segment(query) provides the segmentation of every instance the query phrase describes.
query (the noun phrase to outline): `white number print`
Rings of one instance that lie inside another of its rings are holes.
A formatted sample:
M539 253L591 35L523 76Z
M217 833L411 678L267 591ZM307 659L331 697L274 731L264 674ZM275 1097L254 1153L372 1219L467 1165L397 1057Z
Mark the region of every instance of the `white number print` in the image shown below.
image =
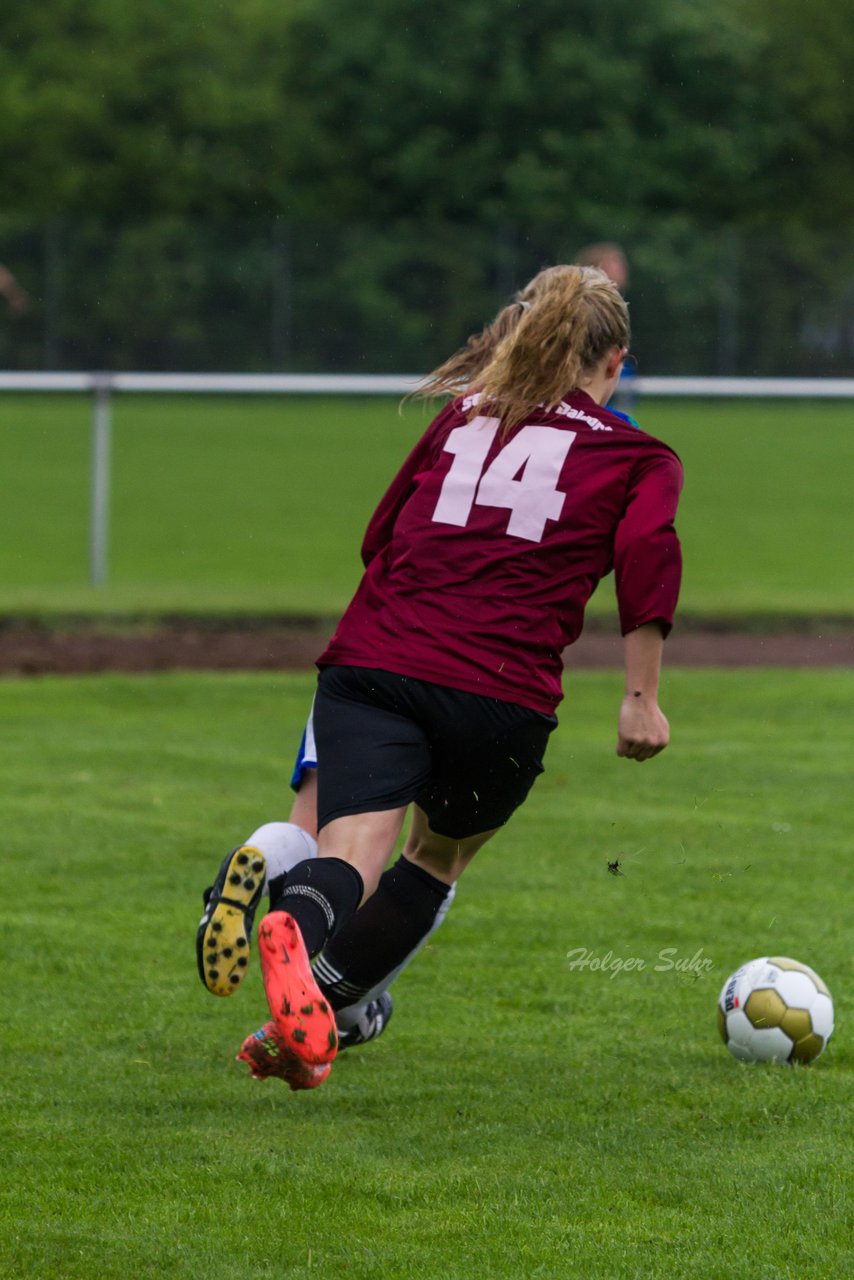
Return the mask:
M541 542L548 521L560 518L566 494L556 488L561 470L577 433L547 426L526 426L499 452L485 472L483 467L499 426L498 419L479 417L449 434L444 450L454 455L454 460L445 478L433 516L435 522L466 526L474 504L511 510L506 533L531 541Z

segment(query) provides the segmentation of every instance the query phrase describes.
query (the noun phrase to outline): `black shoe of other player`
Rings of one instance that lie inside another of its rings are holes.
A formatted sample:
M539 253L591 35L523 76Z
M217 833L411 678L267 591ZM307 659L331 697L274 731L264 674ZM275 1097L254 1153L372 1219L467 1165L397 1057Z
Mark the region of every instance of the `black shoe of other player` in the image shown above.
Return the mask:
M365 1006L357 1022L347 1029L338 1028L339 1042L339 1053L349 1048L360 1046L380 1036L385 1030L391 1018L393 1010L393 1001L389 992L385 992Z

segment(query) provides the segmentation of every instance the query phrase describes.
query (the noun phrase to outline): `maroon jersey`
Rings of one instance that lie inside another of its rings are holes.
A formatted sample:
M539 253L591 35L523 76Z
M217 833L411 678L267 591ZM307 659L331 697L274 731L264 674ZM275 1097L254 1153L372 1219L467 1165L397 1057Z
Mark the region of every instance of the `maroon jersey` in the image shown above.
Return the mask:
M681 551L673 523L682 482L681 462L670 448L594 402L585 392L575 392L553 411L539 410L502 440L486 405L482 416L468 420L479 397L463 397L450 403L434 420L396 476L370 521L361 550L367 572L318 665L374 667L509 701L550 714L561 699L562 650L580 636L585 605L600 579L614 568L622 633L656 620L666 635L671 626L681 577Z

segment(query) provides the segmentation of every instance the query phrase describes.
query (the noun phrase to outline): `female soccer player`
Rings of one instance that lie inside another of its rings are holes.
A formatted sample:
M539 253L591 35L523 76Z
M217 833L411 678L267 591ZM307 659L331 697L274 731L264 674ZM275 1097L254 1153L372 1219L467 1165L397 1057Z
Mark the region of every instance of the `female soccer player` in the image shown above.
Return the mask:
M318 778L318 856L293 867L259 929L259 950L272 1024L246 1041L241 1054L257 1076L305 1074L304 1088L323 1082L338 1048L334 1016L311 971L310 959L347 928L350 970L368 974L375 945L411 949L410 917L447 892L476 853L521 805L539 772L561 695L561 650L580 635L585 604L601 577L613 567L625 649L626 688L618 719L617 755L644 762L666 747L670 730L657 702L663 640L672 625L681 571L679 544L673 525L682 478L680 461L670 449L604 408L619 378L629 339L628 309L615 285L597 269L563 265L541 272L519 295L519 319L470 388L439 413L402 467L371 520L363 545L366 574L322 657L314 717L321 766ZM371 898L411 803L416 807L406 852L416 874L408 888L409 910L372 915ZM457 389L459 357L453 357L424 383L423 395Z
M398 862L384 873L370 902L313 963L322 993L335 1010L340 1049L365 1043L382 1033L390 1020L393 1004L388 988L444 920L454 898L455 886L444 885L441 893L426 898L407 846ZM317 855L317 758L312 716L310 712L291 780L295 796L288 821L265 822L223 860L214 882L204 893L205 908L197 930L196 945L199 976L209 992L228 997L239 988L248 971L252 925L259 902L272 883L278 893L295 864ZM443 388L446 392L461 391L475 383L501 343L514 330L526 308L518 296L477 333L443 366ZM373 945L369 968L358 963L359 941L373 920L406 914L406 926L400 935L408 945L403 951L397 937L386 947ZM276 1071L298 1088L305 1073L299 1064L288 1064L285 1070ZM275 1044L263 1028L256 1036L275 1052ZM356 967L352 969L352 934L355 938Z

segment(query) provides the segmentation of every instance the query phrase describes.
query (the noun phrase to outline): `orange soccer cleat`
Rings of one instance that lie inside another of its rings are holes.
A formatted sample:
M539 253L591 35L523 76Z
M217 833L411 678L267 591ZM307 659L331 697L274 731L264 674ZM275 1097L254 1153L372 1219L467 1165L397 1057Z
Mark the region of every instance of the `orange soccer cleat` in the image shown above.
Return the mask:
M275 1026L287 1050L309 1067L332 1063L338 1050L338 1038L334 1012L318 986L311 969L310 959L297 923L288 912L272 911L262 919L258 933L258 946L266 995Z
M246 1038L237 1057L237 1061L244 1061L249 1065L251 1076L256 1079L281 1078L294 1091L316 1088L325 1081L331 1070L331 1065L308 1065L292 1053L275 1024L269 1021L260 1029Z

